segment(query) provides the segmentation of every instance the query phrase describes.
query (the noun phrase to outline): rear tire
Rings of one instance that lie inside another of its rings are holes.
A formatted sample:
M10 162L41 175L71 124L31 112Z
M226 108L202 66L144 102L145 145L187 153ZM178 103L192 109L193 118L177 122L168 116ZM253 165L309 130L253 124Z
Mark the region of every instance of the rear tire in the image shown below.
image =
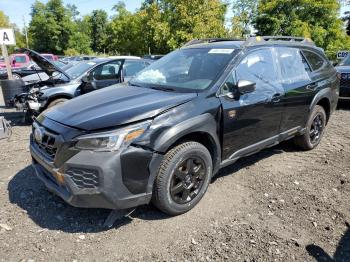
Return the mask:
M51 108L67 101L69 100L65 98L58 98L60 99L56 99L49 103L49 104L47 108Z
M209 185L212 174L212 159L210 154L206 147L199 143L195 142L186 142L181 144L180 144L167 152L160 166L154 185L152 200L153 204L159 209L165 213L171 215L180 215L192 209L201 199L204 195Z
M307 123L306 130L305 134L298 136L294 138L295 144L299 147L304 150L311 150L317 147L321 140L324 134L327 118L325 111L322 106L316 105L310 115L309 119Z

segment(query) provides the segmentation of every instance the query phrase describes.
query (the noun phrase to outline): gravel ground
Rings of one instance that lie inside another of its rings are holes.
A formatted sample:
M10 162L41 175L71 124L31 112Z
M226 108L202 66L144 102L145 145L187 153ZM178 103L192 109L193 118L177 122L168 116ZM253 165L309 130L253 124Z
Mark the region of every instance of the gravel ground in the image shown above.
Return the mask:
M241 160L235 164L220 171L210 186L206 195L195 209L181 216L169 217L161 213L151 206L140 206L129 218L125 218L110 229L105 229L102 225L108 214L108 210L74 208L66 204L59 198L48 192L43 185L35 176L30 164L30 155L28 149L29 126L14 126L14 133L10 141L0 140L0 261L202 261L224 260L233 261L350 261L350 201L350 101L344 101L332 117L323 140L318 148L310 152L300 152L289 141Z

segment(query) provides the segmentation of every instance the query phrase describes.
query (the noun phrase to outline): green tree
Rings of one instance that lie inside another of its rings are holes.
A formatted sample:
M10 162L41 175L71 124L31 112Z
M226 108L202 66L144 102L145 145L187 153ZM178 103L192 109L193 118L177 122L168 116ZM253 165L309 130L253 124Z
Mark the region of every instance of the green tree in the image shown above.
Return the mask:
M346 49L350 48L350 42L349 38L345 33L342 20L339 18L340 4L337 0L260 0L258 7L257 15L254 23L259 35L278 35L301 36L312 38L318 46L323 47L330 58L334 58L336 53L340 49Z
M168 45L168 41L170 36L170 26L166 20L160 7L157 1L153 0L145 1L141 9L138 14L141 16L142 23L141 33L143 34L144 48L144 53L163 54L168 53L170 49Z
M94 10L89 18L90 28L91 46L94 52L98 52L101 53L105 51L107 35L108 17L107 13L103 10Z
M145 53L145 49L143 43L143 34L141 31L141 27L142 22L141 17L138 13L134 14L126 9L124 2L119 2L114 8L116 15L112 19L107 29L108 37L108 46L110 54L126 54L141 55Z
M78 10L77 6L74 4L67 4L67 8L69 13L70 13L70 17L75 21L77 21L78 17L80 13Z
M251 34L253 20L256 13L258 2L258 0L234 0L232 4L233 17L231 22L232 22L231 30L230 35L234 37L240 38L244 38L246 36Z
M5 15L5 14L1 9L0 11L0 29L1 27L5 28L10 26L10 24L9 17Z
M51 52L57 54L62 54L68 47L70 38L74 29L74 24L72 20L72 11L63 6L62 0L49 0L46 4L36 1L32 6L32 11L31 13L32 19L29 26L29 33L32 40L32 45L34 49L40 52Z
M195 0L191 1L177 0L159 0L160 10L164 13L164 20L168 23L170 30L170 37L168 41L168 46L172 49L177 48L183 44L195 38L225 37L227 34L225 27L225 16L227 9L227 5L219 0Z
M77 53L82 54L91 54L92 52L91 47L90 49L91 43L91 41L89 36L83 33L79 32L75 32L71 37L68 44L69 49L74 49Z
M152 53L165 53L179 47L190 40L197 38L224 37L228 34L225 25L225 15L227 8L227 4L217 0L194 0L190 1L178 0L147 0L143 2L141 9L137 14L141 16L142 26L142 33L147 42L143 46L149 48Z

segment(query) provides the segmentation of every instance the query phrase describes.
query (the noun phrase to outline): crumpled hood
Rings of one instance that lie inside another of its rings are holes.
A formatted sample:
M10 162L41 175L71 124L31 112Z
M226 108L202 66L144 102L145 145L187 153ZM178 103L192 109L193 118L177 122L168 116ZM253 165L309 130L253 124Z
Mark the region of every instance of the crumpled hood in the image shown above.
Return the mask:
M48 110L43 113L47 117L55 121L65 125L86 130L94 130L112 127L154 117L162 112L166 110L191 100L197 96L197 93L188 93L168 92L139 87L120 85L112 86L77 97L63 104Z

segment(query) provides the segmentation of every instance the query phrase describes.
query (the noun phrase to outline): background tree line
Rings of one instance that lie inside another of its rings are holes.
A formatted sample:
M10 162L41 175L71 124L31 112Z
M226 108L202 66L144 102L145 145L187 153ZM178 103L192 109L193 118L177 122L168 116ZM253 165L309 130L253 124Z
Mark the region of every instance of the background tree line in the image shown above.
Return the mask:
M64 5L62 0L50 0L45 4L37 0L32 6L31 13L31 19L28 30L30 48L42 52L49 52L68 55L97 53L142 55L150 53L157 54L164 54L195 38L226 37L243 39L251 34L262 35L283 35L302 36L312 38L318 46L322 47L330 57L334 58L336 51L343 49L350 49L350 13L346 13L344 17L340 17L340 5L349 5L349 0L201 0L144 0L140 9L130 13L126 8L124 2L118 2L113 8L113 14L109 17L105 10L94 10L90 14L81 16L75 5ZM17 38L17 43L19 47L25 46L23 33L15 27ZM0 11L0 26L10 26L10 22L4 13ZM224 18L231 7L233 16L229 22Z

